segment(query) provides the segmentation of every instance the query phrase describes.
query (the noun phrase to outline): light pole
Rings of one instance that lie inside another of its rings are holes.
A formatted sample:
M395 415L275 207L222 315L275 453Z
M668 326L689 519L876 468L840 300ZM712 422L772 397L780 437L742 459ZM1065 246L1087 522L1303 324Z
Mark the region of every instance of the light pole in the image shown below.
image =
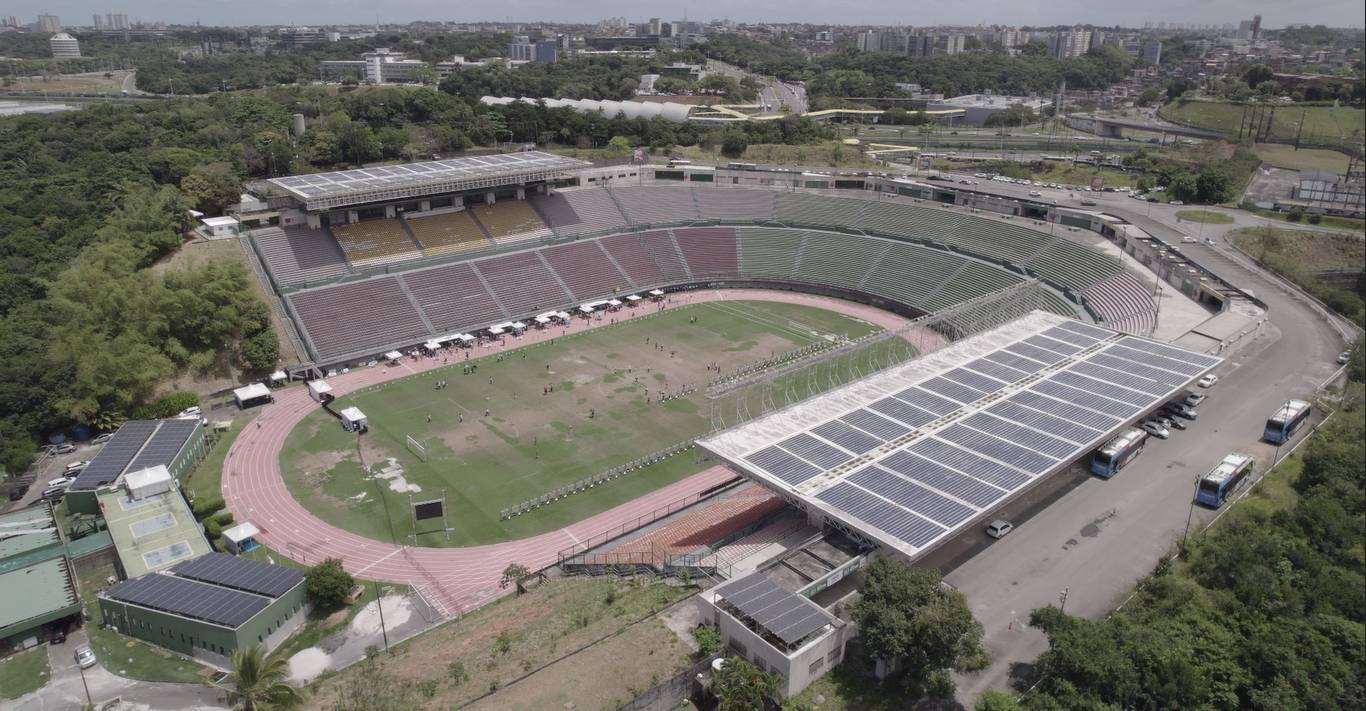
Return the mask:
M1195 503L1198 498L1199 485L1201 480L1200 476L1195 478L1195 487L1189 507L1188 512L1188 516L1183 534L1181 548L1183 555L1187 549L1187 539L1190 527L1193 517L1193 512Z
M1065 588L1059 592L1060 608L1060 612L1065 613L1065 606L1070 590L1070 586Z
M377 582L372 581L372 586L375 592L376 600L376 604L380 620L385 652L389 652L389 644L387 640L387 630L382 609L382 600Z

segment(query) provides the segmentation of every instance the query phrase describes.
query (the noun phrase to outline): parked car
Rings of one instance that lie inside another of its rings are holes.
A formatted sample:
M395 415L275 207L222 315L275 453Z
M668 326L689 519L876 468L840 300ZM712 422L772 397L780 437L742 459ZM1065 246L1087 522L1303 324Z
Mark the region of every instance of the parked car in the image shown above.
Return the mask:
M1182 242L1190 244L1198 243L1197 238L1188 235L1182 237Z
M1337 364L1345 364L1349 362L1351 356L1350 352L1342 352L1337 358Z
M1156 422L1169 429L1175 429L1174 425L1175 421L1173 418L1159 412L1150 417L1152 421Z
M63 486L68 485L73 481L75 477L67 475L65 475L53 479L47 482L48 487Z
M55 503L63 498L67 490L67 486L58 485L60 486L49 487L42 492L41 497L43 500Z
M1164 407L1174 415L1189 420L1196 420L1198 416L1198 412L1193 408L1183 403L1170 403Z
M27 493L30 488L28 484L16 484L9 489L8 498L11 502L21 500Z
M986 528L986 534L995 539L999 539L1003 538L1013 530L1013 523L998 519L991 522Z
M74 655L76 663L83 669L87 669L96 665L97 660L95 655L89 646L83 645L75 650Z
M91 445L101 445L107 443L113 437L113 433L105 433L93 438L90 442Z
M1098 204L1094 200L1086 199L1082 199L1079 203L1083 206L1094 206Z
M60 455L72 453L78 450L75 445L71 443L60 443L62 444L49 445L48 450L49 454L56 455Z
M67 476L81 471L89 465L89 460L80 460L82 461L73 462L67 465L66 466L64 472Z
M1195 407L1208 398L1208 394L1203 393L1188 392L1182 404L1188 407Z
M1170 430L1163 426L1159 422L1152 420L1145 420L1139 425L1141 429L1156 437L1164 440L1170 438Z
M1219 380L1219 376L1212 374L1208 374L1197 381L1197 386L1204 388L1209 388L1214 386Z
M195 417L199 417L202 413L200 406L191 406L181 411L177 416L182 418Z
M1164 420L1168 427L1178 430L1186 430L1188 426L1180 417L1172 417Z

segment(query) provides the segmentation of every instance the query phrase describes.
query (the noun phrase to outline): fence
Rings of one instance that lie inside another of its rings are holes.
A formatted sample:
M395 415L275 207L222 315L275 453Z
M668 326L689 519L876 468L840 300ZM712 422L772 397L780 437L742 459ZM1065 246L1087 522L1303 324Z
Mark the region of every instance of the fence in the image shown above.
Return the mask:
M500 520L505 520L531 511L559 500L573 494L578 493L676 455L693 447L693 441L689 440L671 446L623 465L618 466L553 490L535 498L500 511Z
M557 555L560 565L567 559L592 549L688 507L725 489L739 482L741 478L737 476L717 485L700 492L695 492L656 509L582 540L574 545L561 550Z

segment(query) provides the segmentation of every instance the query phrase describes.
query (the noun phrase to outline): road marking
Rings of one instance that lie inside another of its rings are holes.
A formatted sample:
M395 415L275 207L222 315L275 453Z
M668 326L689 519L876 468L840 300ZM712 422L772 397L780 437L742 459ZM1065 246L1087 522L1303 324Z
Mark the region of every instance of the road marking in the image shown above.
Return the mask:
M402 547L398 547L382 557L363 567L356 571L354 575L360 576L367 570L383 562L389 558L402 552L405 549Z
M580 539L579 539L567 528L563 528L560 530L572 539L576 545L581 543Z

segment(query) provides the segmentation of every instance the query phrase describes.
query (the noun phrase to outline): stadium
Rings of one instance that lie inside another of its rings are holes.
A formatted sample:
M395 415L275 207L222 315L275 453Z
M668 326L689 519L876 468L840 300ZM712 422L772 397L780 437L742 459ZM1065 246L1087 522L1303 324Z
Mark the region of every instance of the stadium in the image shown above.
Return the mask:
M407 584L433 618L454 617L504 593L497 580L509 562L568 575L637 570L705 576L720 582L709 601L797 669L800 655L842 643L837 624L796 599L782 609L805 620L791 630L753 606L752 569L768 570L784 599L809 598L878 553L915 561L1180 394L1221 359L1158 341L1157 295L1164 281L1189 303L1218 313L1229 289L1188 265L1126 265L1125 226L1104 215L1012 201L888 175L628 165L601 167L546 153L525 152L272 179L262 223L242 237L302 359L288 371L311 386L282 389L234 443L226 461L223 493L233 511L260 530L258 540L303 563L339 556L357 577ZM752 559L778 542L793 543L820 565L778 567ZM805 684L792 672L789 691Z

